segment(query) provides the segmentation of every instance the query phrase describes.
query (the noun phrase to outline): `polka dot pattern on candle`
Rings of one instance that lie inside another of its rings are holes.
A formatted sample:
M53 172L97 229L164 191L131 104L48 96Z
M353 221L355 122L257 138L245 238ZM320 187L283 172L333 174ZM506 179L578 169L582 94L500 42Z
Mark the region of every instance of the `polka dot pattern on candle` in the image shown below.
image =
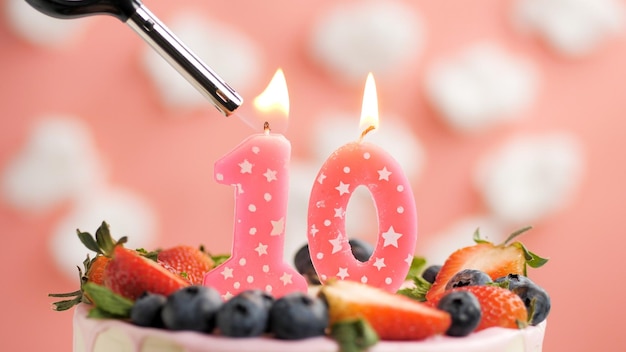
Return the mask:
M368 143L354 142L345 145L337 150L329 157L320 170L313 187L309 204L308 227L309 248L313 254L311 259L322 281L334 278L364 282L395 293L403 282L411 262L415 247L417 234L417 218L414 200L410 185L398 163L385 151L373 144ZM358 186L365 186L370 191L378 211L379 235L375 250L369 261L363 263L355 259L352 254L346 229L346 209L352 194Z

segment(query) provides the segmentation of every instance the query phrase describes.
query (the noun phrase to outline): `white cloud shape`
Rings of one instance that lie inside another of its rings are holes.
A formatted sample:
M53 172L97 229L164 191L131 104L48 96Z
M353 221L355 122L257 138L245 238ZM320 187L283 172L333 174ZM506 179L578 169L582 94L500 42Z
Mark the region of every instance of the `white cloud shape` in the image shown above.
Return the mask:
M58 46L69 42L78 37L83 31L88 19L81 19L67 20L50 17L38 11L31 6L24 0L8 0L4 3L6 22L16 35L25 40L33 44L48 47Z
M565 206L575 193L580 185L584 163L581 147L577 139L566 133L544 133L546 134L519 136L513 138L481 160L476 169L476 185L492 214L505 222L520 225L532 225Z
M105 167L98 155L92 135L85 124L77 118L65 116L46 116L39 120L30 135L23 149L17 153L7 166L2 177L2 190L4 199L11 205L22 210L33 211L42 211L60 202L77 196L103 183L105 178Z
M166 24L170 29L190 50L240 94L250 87L252 82L256 81L260 73L263 59L261 49L249 38L243 33L214 19L207 18L197 13L184 13L178 15ZM142 58L146 71L156 86L165 104L173 108L203 108L207 106L208 100L200 93L176 70L151 48L147 48Z
M75 279L77 274L76 265L81 266L88 252L93 259L94 253L87 249L79 240L76 234L77 229L94 235L97 228L104 221L108 222L113 237L117 239L123 236L128 236L129 241L127 247L132 248L151 248L156 239L157 223L157 218L149 204L132 192L124 189L106 186L96 189L92 189L90 193L82 195L75 205L72 212L60 221L53 231L50 241L50 252L58 268L71 279Z
M538 75L533 66L526 60L509 54L493 43L483 42L473 45L453 57L436 62L428 70L426 76L426 92L429 99L453 128L462 132L474 132L486 129L494 125L519 118L522 110L530 105L536 97L538 88Z
M331 11L318 21L313 29L311 44L311 54L314 60L318 62L338 77L348 82L362 82L370 71L381 77L407 63L414 60L424 45L424 35L423 22L413 8L406 4L399 2L365 1L361 2L335 4Z
M567 55L578 56L588 54L610 37L623 32L626 12L626 8L623 1L615 0L518 0L514 8L514 22L521 30L538 34L550 45L559 52Z

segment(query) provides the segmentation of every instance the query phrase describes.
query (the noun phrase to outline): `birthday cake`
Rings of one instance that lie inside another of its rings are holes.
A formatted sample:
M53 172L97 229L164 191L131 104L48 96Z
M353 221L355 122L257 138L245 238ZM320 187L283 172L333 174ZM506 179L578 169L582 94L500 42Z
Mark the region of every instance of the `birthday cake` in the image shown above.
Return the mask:
M231 297L225 297L213 288L202 285L203 273L218 269L223 256L212 257L199 248L183 246L152 252L124 248L125 237L116 242L111 237L104 222L94 236L78 231L79 239L97 255L84 261L84 272L80 270L81 290L68 294L53 294L49 296L69 298L53 304L56 310L66 310L75 305L73 324L73 351L80 352L127 351L132 352L162 351L167 352L288 351L410 351L414 352L499 351L541 352L551 300L546 292L526 276L526 266L539 267L547 261L531 252L519 242L508 243L522 231L513 234L505 243L498 245L482 240L475 233L476 245L457 250L440 266L416 265L405 285L396 293L363 283L335 278L318 285L314 270L309 267L310 260L304 255L309 249L305 246L296 254L295 266L310 284L307 292L295 291L277 298L260 289L245 289ZM371 253L366 244L350 241L356 259L366 264Z

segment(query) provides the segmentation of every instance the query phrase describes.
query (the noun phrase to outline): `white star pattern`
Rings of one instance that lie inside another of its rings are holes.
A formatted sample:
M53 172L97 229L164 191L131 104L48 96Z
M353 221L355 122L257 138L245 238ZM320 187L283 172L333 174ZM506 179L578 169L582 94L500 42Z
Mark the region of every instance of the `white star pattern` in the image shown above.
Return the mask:
M342 237L340 234L334 239L329 240L330 244L333 246L331 255L332 254L334 254L342 250Z
M379 180L384 180L389 181L389 177L392 173L386 169L386 165L383 169L377 171L379 175Z
M224 281L225 280L229 278L233 278L233 269L228 267L225 267L221 273L224 277Z
M338 273L337 272L337 277L339 277L343 280L345 280L345 278L351 276L348 273L348 268L341 268L340 266Z
M273 170L272 170L268 168L266 172L262 175L265 176L268 182L275 181L277 180L277 171Z
M398 239L403 235L399 233L396 233L392 225L389 229L388 231L383 233L382 236L384 240L383 248L388 246L391 245L397 248L398 248Z
M285 222L284 217L276 221L271 220L272 230L270 235L273 236L279 235L283 233L284 231L285 226Z
M406 257L405 261L409 266L412 264L414 256L410 254L408 254L407 259Z
M226 301L232 298L233 296L234 298L234 295L228 291L222 296L224 300L225 301Z
M317 229L315 224L311 226L310 232L311 236L315 237L315 236L319 231L319 229Z
M373 264L378 270L379 271L384 267L386 267L386 264L384 262L384 258L375 258L375 263Z
M283 283L285 286L292 283L292 275L285 272L284 272L280 278L280 279Z
M334 209L335 213L335 215L334 216L338 218L343 218L344 214L344 212L343 208L339 207L341 208L336 208Z
M350 193L349 188L350 185L348 184L344 184L341 180L339 184L337 187L334 188L337 189L339 191L339 195L348 194Z
M244 161L242 163L238 164L240 166L241 170L240 172L243 174L247 173L251 174L252 172L252 170L253 164L252 164L246 159L244 159Z
M322 173L318 176L317 181L319 184L323 184L324 179L325 180L327 176L324 174Z
M268 245L265 245L260 242L259 242L258 246L255 249L259 255L260 256L264 254L266 255L268 254L267 251Z

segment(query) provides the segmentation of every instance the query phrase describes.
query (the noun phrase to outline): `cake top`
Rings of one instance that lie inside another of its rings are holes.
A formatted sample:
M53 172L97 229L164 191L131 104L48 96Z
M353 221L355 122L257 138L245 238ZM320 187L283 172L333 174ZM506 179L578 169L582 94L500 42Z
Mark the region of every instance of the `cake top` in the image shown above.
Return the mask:
M226 298L213 288L202 284L205 273L219 271L228 255L211 256L202 247L180 246L149 252L143 249L134 250L124 247L127 238L114 239L104 221L94 235L77 230L80 241L96 255L84 261L84 272L79 269L81 289L69 294L53 294L49 296L67 298L54 304L55 310L66 310L78 303L90 304L88 317L92 319L115 319L143 327L154 327L167 330L185 330L234 338L241 337L268 336L284 340L295 340L326 335L336 340L344 351L363 350L381 341L420 341L439 335L464 337L489 328L524 329L530 325L540 325L550 312L550 298L546 291L527 277L527 266L538 268L548 261L531 252L520 242L514 240L529 227L515 232L503 243L496 245L481 238L478 230L473 234L477 244L454 251L443 264L427 266L422 258L413 258L406 286L397 292L389 292L381 288L339 277L329 279L316 290L312 289L319 282L305 245L295 256L295 268L309 281L309 292L295 291L277 297L259 287L248 287L231 297ZM373 246L359 240L351 240L350 245L356 259L363 264L376 264L378 258L372 258Z

